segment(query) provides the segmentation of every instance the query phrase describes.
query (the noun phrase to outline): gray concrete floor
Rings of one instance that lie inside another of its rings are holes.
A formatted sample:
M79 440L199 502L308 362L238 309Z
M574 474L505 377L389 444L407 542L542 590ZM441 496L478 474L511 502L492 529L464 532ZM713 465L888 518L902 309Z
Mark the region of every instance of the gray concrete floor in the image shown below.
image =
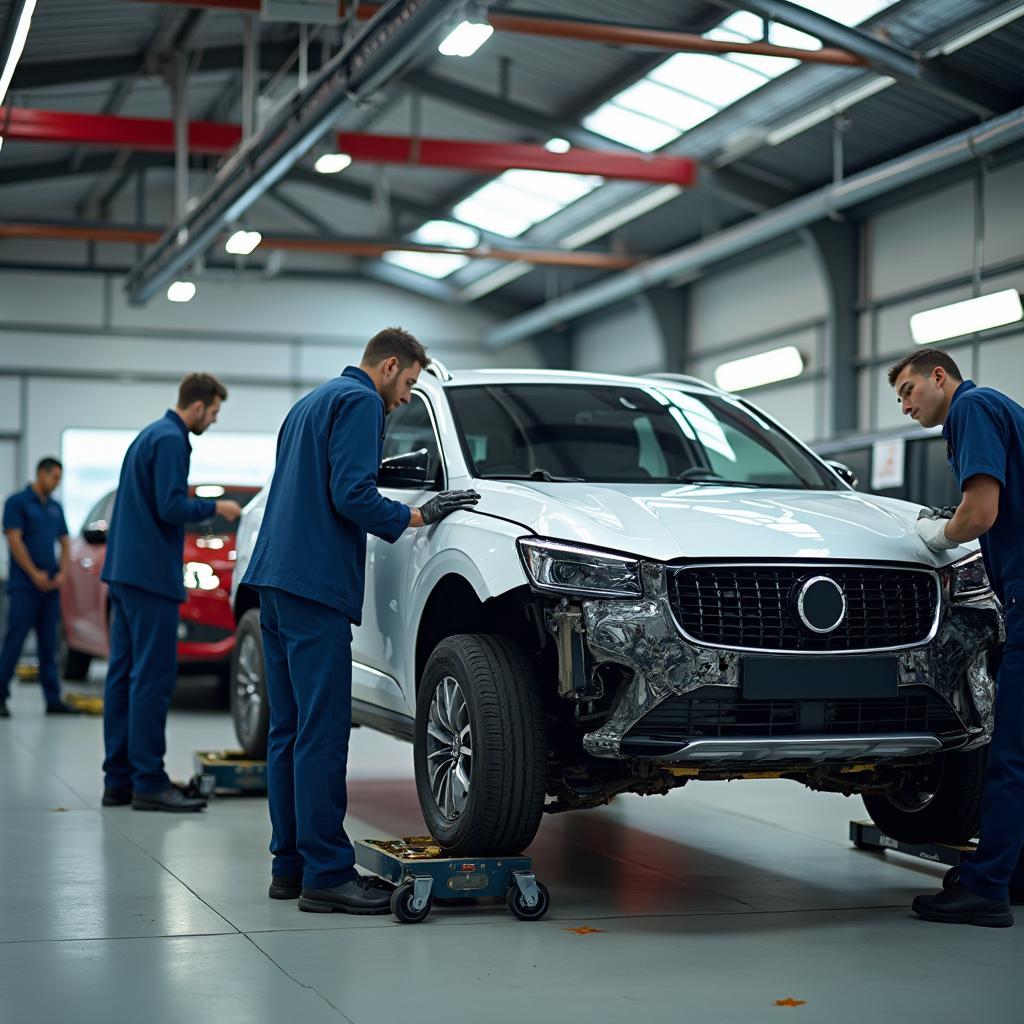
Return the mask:
M863 816L860 800L812 793L786 781L694 784L667 797L622 797L600 810L546 818L532 850L538 875L552 890L552 910L541 923L520 923L497 905L435 910L423 925L400 926L389 917L302 914L293 903L268 900L267 810L263 798L218 798L203 815L177 817L100 808L101 720L45 718L37 687L14 683L11 719L0 724L0 1021L11 1024L73 1020L76 1024L322 1022L547 1022L760 1022L795 1014L805 1022L862 1022L866 1019L999 1024L1024 1020L1013 978L1024 956L1024 911L1016 929L996 930L924 924L908 911L915 893L937 890L943 870L917 860L854 851L846 839L848 819ZM422 834L407 745L362 729L352 734L349 833L357 837ZM202 680L183 680L170 717L168 767L177 778L191 775L193 750L231 747L233 734L228 715L212 706ZM803 1006L775 1006L790 997Z

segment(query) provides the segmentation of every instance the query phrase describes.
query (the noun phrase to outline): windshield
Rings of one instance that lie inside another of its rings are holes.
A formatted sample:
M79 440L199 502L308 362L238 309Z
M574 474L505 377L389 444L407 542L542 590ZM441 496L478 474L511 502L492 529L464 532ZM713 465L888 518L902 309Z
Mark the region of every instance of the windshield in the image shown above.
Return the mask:
M839 489L839 482L808 453L770 424L733 399L660 385L642 387L580 384L515 383L448 388L448 394L473 476L485 479L573 480L616 483L731 483L774 488Z
M229 535L237 533L239 519L231 522L218 514L198 522L189 522L184 526L187 533L205 535ZM254 488L240 489L207 485L200 488L204 492L196 496L194 488L190 488L190 496L209 497L218 500L232 500L244 507L258 491Z

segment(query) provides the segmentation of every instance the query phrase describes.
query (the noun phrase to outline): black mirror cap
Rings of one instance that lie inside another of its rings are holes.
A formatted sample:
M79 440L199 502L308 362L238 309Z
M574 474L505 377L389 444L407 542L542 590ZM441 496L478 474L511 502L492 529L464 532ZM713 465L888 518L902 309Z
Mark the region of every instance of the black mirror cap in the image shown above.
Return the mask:
M836 460L826 460L826 464L846 483L854 489L858 488L859 484L859 480L855 472L848 466Z
M429 454L426 448L413 452L405 453L383 460L378 473L379 486L397 488L427 487L429 478Z
M106 523L90 523L82 530L82 537L85 542L90 544L101 545L107 542L108 529Z

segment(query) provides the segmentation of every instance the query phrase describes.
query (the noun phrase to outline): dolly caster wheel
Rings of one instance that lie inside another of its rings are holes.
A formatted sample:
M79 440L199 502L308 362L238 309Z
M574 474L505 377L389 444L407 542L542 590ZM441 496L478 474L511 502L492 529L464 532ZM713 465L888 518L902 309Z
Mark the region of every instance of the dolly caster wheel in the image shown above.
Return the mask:
M407 882L398 886L392 894L390 901L390 909L395 918L402 923L417 923L426 919L430 912L432 905L432 901L428 895L422 906L416 906L415 887L414 882Z
M540 920L547 912L550 905L550 898L548 890L542 883L536 882L536 902L533 907L528 906L524 895L518 886L514 885L509 889L507 896L507 902L510 912L521 920L528 921Z

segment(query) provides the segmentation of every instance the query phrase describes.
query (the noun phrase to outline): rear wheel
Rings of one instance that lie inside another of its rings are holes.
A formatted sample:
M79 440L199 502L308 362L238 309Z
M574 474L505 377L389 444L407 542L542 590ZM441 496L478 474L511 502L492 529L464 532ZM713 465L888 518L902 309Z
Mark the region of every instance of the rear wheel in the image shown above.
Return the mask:
M907 774L899 789L883 794L864 794L863 799L866 809L877 827L885 834L903 842L965 844L976 836L980 825L981 801L989 750L987 745L965 753L953 752L938 755L932 763Z
M250 609L243 614L238 624L230 674L230 705L237 738L242 750L249 758L261 760L266 758L269 723L269 704L267 698L264 658L258 609Z
M62 622L58 635L58 668L61 678L67 681L83 681L87 679L92 659L91 655L74 649L69 646L65 628Z
M443 640L429 658L417 698L414 757L417 791L426 823L434 839L451 856L487 856L518 853L533 840L540 823L546 787L546 745L544 720L534 668L520 649L506 637L463 633Z

